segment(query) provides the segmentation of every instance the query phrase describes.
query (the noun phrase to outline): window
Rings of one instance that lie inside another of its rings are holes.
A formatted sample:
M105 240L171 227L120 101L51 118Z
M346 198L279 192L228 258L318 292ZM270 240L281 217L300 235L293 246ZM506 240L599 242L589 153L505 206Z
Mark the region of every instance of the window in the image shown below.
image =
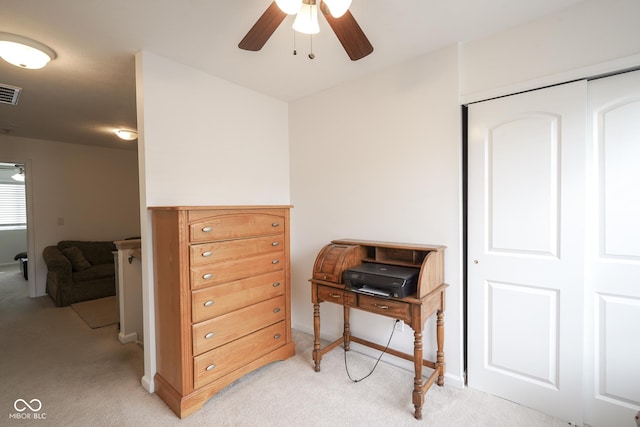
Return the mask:
M0 227L5 229L10 228L22 228L26 226L26 206L25 185L21 184L12 184L0 183Z

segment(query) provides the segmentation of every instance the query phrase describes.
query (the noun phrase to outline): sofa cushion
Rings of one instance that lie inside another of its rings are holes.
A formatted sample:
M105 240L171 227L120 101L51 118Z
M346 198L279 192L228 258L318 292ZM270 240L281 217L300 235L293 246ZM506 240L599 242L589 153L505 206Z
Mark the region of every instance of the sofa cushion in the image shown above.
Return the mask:
M95 265L87 269L82 271L74 272L72 275L74 282L78 282L89 281L107 278L111 277L115 277L115 270L113 262L112 264L105 264Z
M85 258L82 252L78 247L72 246L73 247L66 248L61 251L63 255L67 257L71 263L73 271L79 272L87 269L91 267L91 263Z
M84 256L93 266L101 264L112 264L113 266L114 260L113 251L116 251L116 247L114 243L110 241L82 241L69 240L58 242L58 247L61 251L66 248L74 246L80 249Z

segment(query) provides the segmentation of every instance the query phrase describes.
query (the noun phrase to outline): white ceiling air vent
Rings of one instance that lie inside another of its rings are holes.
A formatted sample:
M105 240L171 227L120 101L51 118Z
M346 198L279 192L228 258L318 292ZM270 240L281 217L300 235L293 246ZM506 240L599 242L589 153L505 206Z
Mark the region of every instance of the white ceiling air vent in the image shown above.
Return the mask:
M21 92L21 88L8 85L0 83L0 104L4 104L17 105L19 96Z

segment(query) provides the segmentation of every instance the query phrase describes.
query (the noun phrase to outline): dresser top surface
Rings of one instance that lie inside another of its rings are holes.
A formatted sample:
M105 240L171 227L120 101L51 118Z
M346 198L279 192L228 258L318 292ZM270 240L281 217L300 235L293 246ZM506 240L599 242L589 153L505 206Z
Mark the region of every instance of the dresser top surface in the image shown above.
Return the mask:
M293 207L292 205L209 205L205 206L202 205L198 206L150 206L146 208L149 210L165 210L178 211L187 210L191 211L198 210L234 210L243 209L247 210L254 209L289 209Z

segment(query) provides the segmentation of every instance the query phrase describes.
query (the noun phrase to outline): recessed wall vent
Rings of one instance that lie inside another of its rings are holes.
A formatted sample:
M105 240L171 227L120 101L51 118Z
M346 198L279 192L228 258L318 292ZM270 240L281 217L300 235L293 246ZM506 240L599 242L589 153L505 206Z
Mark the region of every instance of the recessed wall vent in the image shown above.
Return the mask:
M19 96L22 90L21 88L8 85L0 83L0 104L4 104L17 105Z

